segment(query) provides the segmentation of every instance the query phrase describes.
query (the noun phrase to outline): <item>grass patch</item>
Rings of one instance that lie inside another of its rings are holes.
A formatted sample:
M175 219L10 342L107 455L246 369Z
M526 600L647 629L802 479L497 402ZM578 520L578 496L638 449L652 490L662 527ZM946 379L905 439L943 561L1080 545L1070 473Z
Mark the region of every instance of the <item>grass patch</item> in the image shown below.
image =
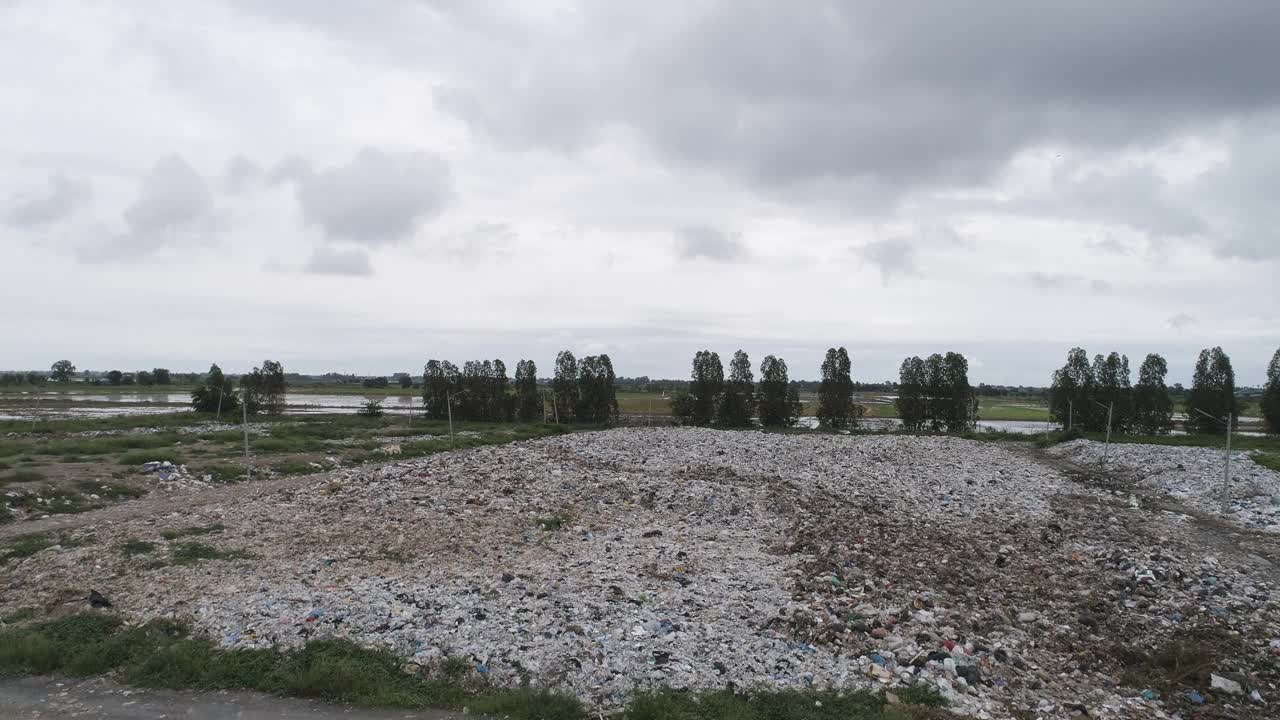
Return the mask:
M196 542L185 542L172 545L169 553L174 564L185 565L193 564L206 560L227 560L246 559L253 557L244 551L225 551L204 543Z
M42 473L36 470L28 469L20 469L0 477L0 486L17 483L41 482L46 480L46 476Z
M0 548L0 560L6 561L10 559L29 557L43 550L57 545L67 548L79 547L93 542L91 537L75 538L65 533L41 532L43 533L31 533L15 536L7 540Z
M128 540L119 547L120 552L124 557L129 558L139 555L152 553L158 546L153 542L137 540Z
M198 477L203 477L203 475L211 475L213 481L223 483L231 483L240 481L245 479L246 475L244 466L228 463L220 463L212 465L205 466L192 472Z
M16 508L32 514L74 514L103 507L80 492L56 488L51 485L40 489L25 492L6 500Z
M362 648L346 640L319 640L292 651L244 650L219 651L207 640L191 636L186 628L171 621L157 621L130 628L111 615L87 614L0 632L0 673L93 675L114 671L128 683L144 687L200 690L241 689L352 704L404 708L469 708L473 713L502 715L523 720L584 720L587 716L578 700L563 694L530 689L508 690L493 688L482 683L431 672L408 674L401 670L403 660L389 653Z
M161 462L168 461L174 465L182 465L186 463L181 455L170 449L161 449L157 450L138 450L127 452L119 456L117 460L118 464L140 466L148 462L157 461Z
M364 648L345 640L316 640L294 650L245 649L221 650L174 621L158 620L130 628L110 614L82 614L0 632L0 673L86 676L112 672L127 683L143 687L204 690L241 689L366 706L405 708L468 708L472 714L510 717L516 720L584 720L589 716L579 700L563 693L529 688L503 689L484 683L467 660L452 657L434 667L407 674L401 658L386 652ZM884 695L863 691L848 692L788 690L737 694L727 691L696 693L667 690L636 695L623 710L625 720L920 720L953 717L938 709L943 699L926 688L895 690L901 704L887 704Z
M322 469L318 469L312 466L309 461L297 460L289 460L272 465L270 469L275 473L287 475L293 475L308 474L322 472Z
M1221 658L1233 656L1242 649L1240 640L1221 628L1203 627L1190 630L1184 636L1153 647L1137 646L1119 646L1112 649L1111 654L1122 665L1121 684L1138 689L1154 689L1168 694L1180 688L1204 688L1209 686L1209 674Z
M201 536L224 531L225 527L221 522L203 526L191 526L163 531L160 535L167 540L173 540L185 537Z
M146 489L122 483L111 483L85 480L77 482L76 487L85 493L96 494L102 497L115 500L137 499L144 496L148 493Z
M1261 466L1275 471L1280 472L1280 452L1275 453L1257 453L1251 456L1251 459L1257 464Z
M39 613L38 609L33 607L27 607L25 608L20 608L9 613L0 616L0 624L13 624L25 621L36 617Z
M568 525L573 519L568 515L563 513L559 513L554 515L537 518L535 521L539 528L545 531L557 531Z

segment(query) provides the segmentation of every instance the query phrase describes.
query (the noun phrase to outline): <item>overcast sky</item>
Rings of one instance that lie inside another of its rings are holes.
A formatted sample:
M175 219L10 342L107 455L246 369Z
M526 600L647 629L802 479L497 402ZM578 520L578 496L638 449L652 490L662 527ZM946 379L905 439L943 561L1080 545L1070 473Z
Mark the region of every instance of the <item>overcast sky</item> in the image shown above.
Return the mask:
M1280 340L1280 42L1280 2L1168 0L1113 2L532 2L250 0L104 3L0 0L0 367L43 368L65 356L82 369L244 369L269 357L298 372L419 373L426 358L532 357L547 375L556 350L610 354L620 374L685 377L696 349L784 356L796 378L815 377L825 347L848 346L857 380L894 378L903 355L956 349L968 355L974 382L1044 384L1072 346L1128 353L1134 372L1148 351L1167 354L1171 381L1187 382L1199 348L1220 344L1232 356L1240 384L1258 384Z

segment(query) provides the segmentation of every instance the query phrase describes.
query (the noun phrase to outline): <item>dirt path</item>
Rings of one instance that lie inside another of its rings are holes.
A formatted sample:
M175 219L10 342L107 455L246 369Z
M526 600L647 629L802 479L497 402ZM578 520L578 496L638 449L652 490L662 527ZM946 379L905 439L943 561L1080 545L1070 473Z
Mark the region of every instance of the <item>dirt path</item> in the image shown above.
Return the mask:
M169 717L191 720L360 720L451 720L464 717L462 712L389 710L366 709L238 691L220 691L204 693L126 688L100 678L85 680L69 678L30 677L0 679L0 717L15 720L59 720L73 718L89 720L152 720Z
M205 506L232 502L239 504L269 501L272 495L306 486L324 478L329 472L234 484L220 485L198 490L176 489L171 491L155 490L142 498L123 502L103 508L75 514L55 515L40 519L0 525L0 539L30 533L72 529L90 525L110 524L139 517L155 517ZM360 468L366 472L378 466L368 465Z
M1261 573L1280 579L1280 534L1245 528L1230 522L1218 515L1192 506L1153 489L1140 486L1122 477L1103 472L1096 468L1085 467L1025 443L1010 443L1006 448L1065 475L1084 486L1115 493L1113 505L1118 508L1128 506L1130 494L1136 498L1143 509L1151 512L1148 523L1160 519L1160 513L1186 516L1191 522L1178 523L1179 530L1189 534L1193 543L1220 555L1244 555ZM1157 525L1144 528L1157 536L1171 530ZM1097 498L1075 498L1082 502L1097 504Z

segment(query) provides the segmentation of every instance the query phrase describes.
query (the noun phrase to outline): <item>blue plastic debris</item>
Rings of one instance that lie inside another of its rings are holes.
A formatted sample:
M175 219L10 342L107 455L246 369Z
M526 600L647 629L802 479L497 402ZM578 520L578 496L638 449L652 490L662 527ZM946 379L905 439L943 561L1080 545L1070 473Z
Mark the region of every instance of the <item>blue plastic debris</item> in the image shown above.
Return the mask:
M1197 704L1205 704L1205 697L1201 693L1194 691L1190 691L1185 695L1192 703Z
M1149 700L1155 700L1158 696L1154 691L1150 689L1145 689L1141 694L1142 698Z
M476 671L481 674L485 674L489 673L489 668L486 664L482 663L477 663L476 667Z

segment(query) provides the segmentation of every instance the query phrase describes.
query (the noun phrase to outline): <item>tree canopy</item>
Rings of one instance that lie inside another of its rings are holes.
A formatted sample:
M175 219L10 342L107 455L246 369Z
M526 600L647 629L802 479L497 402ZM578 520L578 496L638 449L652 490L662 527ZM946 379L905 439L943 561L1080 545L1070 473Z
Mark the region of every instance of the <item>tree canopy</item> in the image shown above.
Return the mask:
M821 370L821 379L818 390L818 405L817 416L820 426L829 429L838 430L857 425L858 410L853 401L853 382L851 378L851 362L847 351L844 347L828 349Z
M1238 421L1239 411L1235 397L1234 373L1230 359L1220 347L1202 350L1197 361L1193 378L1193 384L1186 402L1187 430L1203 433L1226 433L1228 415L1233 426Z

